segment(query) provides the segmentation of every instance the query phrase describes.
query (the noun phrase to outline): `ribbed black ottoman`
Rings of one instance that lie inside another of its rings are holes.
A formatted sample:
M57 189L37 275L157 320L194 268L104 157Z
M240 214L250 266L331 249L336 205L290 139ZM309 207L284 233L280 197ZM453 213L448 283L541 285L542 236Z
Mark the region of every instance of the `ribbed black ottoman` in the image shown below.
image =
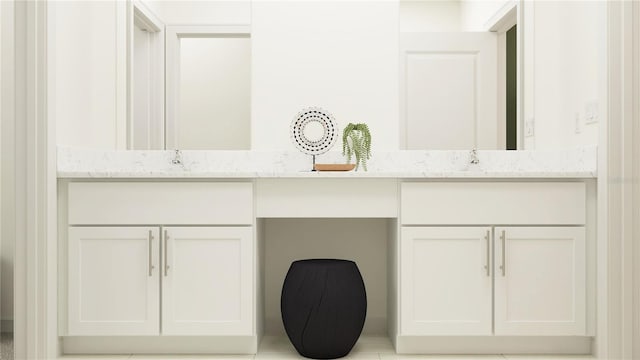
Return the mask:
M354 261L331 259L298 260L291 264L283 285L281 300L281 312L286 333L299 354L305 357L317 359L333 359L345 356L349 353L357 341L362 331L366 315L367 304L364 283L358 268Z

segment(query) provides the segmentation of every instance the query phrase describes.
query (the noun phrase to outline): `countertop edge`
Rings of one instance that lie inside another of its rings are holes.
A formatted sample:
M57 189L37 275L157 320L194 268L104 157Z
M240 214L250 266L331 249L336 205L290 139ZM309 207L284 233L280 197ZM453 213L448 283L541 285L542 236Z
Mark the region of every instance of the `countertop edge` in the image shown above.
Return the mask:
M310 179L328 178L351 179L426 179L523 179L597 179L596 171L565 171L529 172L525 171L517 172L486 172L470 171L428 172L413 173L401 172L328 172L284 172L280 173L258 172L214 173L207 172L195 173L137 172L100 171L96 172L60 171L57 174L58 179L183 179L273 179L281 178Z

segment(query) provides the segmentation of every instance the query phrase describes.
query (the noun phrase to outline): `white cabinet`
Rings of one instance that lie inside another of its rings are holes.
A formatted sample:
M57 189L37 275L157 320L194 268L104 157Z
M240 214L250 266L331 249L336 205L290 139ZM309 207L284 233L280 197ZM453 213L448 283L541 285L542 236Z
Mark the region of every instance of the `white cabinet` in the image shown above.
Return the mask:
M253 266L252 245L253 231L251 227L164 227L163 231L162 330L163 335L251 335L253 330L252 292Z
M249 227L164 227L161 238L158 227L90 227L69 227L69 335L251 335L253 330L253 229Z
M403 227L401 235L401 319L402 333L406 335L490 335L492 331L492 289L491 254L491 227Z
M526 336L587 336L587 317L586 184L577 182L518 182L508 183L408 182L401 185L401 237L399 262L400 278L400 332L402 336L469 335Z
M68 292L68 335L157 335L159 331L159 302L160 298L159 279L159 230L154 227L71 227L68 231L68 271L69 275Z
M88 335L120 336L145 335L254 336L254 300L253 184L249 182L199 182L71 182L68 187L67 210L68 236L67 335L77 336ZM171 223L173 227L161 227Z
M491 335L570 336L584 336L586 332L586 274L585 227L495 227L491 236L491 228L469 227L405 227L401 231L401 330L404 335Z
M586 317L586 296L585 231L584 227L495 227L495 331L496 335L585 335Z

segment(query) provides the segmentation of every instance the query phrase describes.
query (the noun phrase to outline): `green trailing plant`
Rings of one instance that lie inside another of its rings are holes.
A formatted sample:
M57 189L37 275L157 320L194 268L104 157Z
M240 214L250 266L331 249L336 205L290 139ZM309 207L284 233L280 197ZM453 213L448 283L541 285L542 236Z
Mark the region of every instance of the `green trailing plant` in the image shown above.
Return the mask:
M366 171L367 169L367 161L370 157L371 153L371 135L368 127L366 124L362 123L357 124L349 123L345 128L343 132L343 155L347 157L347 163L350 163L353 157L355 156L356 164L356 171L361 167Z

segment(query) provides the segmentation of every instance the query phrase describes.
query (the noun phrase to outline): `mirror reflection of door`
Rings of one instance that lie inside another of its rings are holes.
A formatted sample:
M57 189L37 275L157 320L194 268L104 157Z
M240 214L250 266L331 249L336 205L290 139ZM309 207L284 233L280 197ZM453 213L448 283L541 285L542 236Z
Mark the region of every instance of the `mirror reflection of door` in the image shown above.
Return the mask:
M180 43L180 74L178 107L174 148L194 150L237 150L250 148L250 41L248 36L221 36L202 38L181 38Z
M188 150L246 150L250 148L251 132L250 128L251 56L251 44L248 26L165 26L142 3L136 2L134 6L134 24L131 36L132 43L130 95L131 110L127 135L128 139L128 149L137 150L179 149Z
M515 25L506 32L506 91L506 130L504 135L506 138L506 150L517 150L517 63L517 25Z
M524 92L518 90L523 64L518 60L521 49L517 27L518 7L517 2L481 2L431 1L427 2L407 0L400 0L400 70L399 74L400 98L400 149L416 150L485 149L505 150L523 147L520 115L523 104L520 98Z
M250 116L251 96L251 42L248 28L216 26L167 26L166 71L166 132L165 137L167 149L199 150L249 150L251 145Z
M401 94L402 120L404 127L404 148L411 150L427 149L433 150L497 149L497 41L495 32L459 32L457 33L409 33L401 35Z
M130 94L131 112L129 116L128 132L127 136L128 150L157 150L164 149L164 24L140 2L134 2L134 23L131 36L132 41L130 87Z

